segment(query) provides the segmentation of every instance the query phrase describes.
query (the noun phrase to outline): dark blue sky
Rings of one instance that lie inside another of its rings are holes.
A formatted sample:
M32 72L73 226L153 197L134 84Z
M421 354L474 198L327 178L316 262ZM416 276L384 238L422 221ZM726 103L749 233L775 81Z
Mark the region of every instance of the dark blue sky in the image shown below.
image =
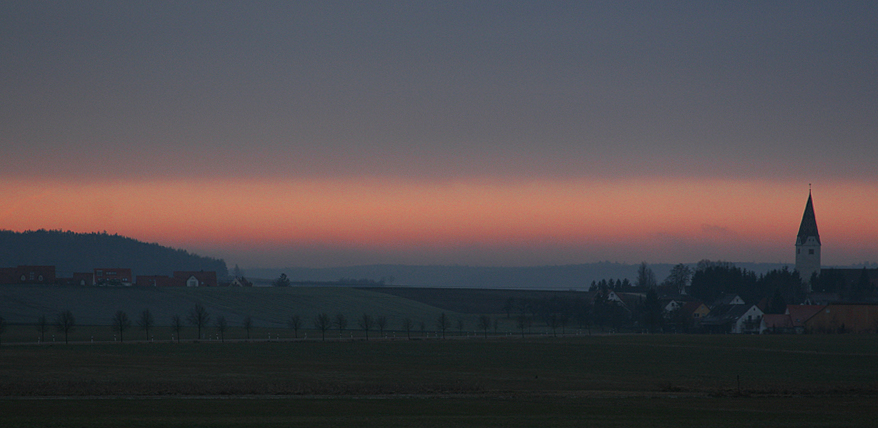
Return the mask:
M5 158L0 180L30 179L69 183L104 183L228 179L282 181L371 179L428 183L483 181L510 183L569 180L654 182L665 180L738 182L752 180L775 183L800 198L809 181L843 189L846 182L872 187L878 180L878 3L837 1L659 2L488 2L284 2L92 2L3 2L0 6L0 157Z

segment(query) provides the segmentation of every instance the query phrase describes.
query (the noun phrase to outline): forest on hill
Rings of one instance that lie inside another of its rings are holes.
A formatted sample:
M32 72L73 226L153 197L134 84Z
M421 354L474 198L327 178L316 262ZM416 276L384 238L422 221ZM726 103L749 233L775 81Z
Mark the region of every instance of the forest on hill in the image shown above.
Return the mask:
M184 250L171 248L154 243L147 243L123 236L100 233L77 233L69 231L43 230L19 232L0 230L0 267L12 267L20 265L55 265L58 277L72 276L73 272L90 272L96 268L131 268L134 275L170 275L174 271L216 271L218 277L223 278L229 274L224 260L196 255Z

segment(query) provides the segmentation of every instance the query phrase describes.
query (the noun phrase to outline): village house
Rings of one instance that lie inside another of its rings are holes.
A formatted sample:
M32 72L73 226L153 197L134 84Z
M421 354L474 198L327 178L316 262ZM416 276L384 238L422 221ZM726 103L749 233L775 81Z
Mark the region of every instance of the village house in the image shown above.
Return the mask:
M710 309L703 303L699 301L687 301L678 309L681 318L685 320L686 324L685 328L689 331L697 331L702 319L710 313Z
M173 271L173 278L184 281L186 287L214 287L218 286L216 271Z
M760 328L760 334L801 334L805 332L806 328L805 323L812 317L825 307L824 305L788 305L784 314L764 314Z
M737 334L744 333L758 333L759 331L764 313L756 304L748 305L738 295L728 294L718 298L710 312L707 316L702 319L701 325L707 332L716 334L733 333Z
M36 266L20 265L16 267L4 268L0 268L0 283L5 284L54 284L56 280L55 266Z

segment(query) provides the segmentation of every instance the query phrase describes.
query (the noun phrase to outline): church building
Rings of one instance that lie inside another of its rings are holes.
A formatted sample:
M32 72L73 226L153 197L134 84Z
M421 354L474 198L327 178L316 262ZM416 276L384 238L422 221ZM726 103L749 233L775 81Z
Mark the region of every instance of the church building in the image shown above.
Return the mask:
M811 194L809 190L809 195L796 240L796 259L795 269L806 284L807 292L811 292L811 280L813 275L820 275L821 265L821 244Z

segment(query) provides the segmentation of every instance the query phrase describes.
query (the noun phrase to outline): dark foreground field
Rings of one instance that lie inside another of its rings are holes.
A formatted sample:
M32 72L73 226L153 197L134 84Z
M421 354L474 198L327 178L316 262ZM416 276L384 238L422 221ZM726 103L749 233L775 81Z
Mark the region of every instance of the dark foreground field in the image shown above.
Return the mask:
M878 338L871 336L589 336L558 339L477 339L396 341L231 343L158 343L34 346L11 346L0 348L0 426L312 426L503 426L813 426L872 426L878 415Z

